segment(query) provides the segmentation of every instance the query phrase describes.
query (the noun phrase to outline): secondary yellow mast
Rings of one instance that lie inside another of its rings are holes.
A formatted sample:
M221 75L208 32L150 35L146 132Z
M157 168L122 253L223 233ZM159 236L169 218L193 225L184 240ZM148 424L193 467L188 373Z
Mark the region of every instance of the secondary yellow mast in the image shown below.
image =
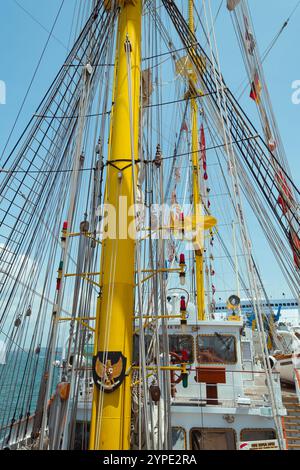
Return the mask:
M127 201L128 209L134 202L134 192L132 172L132 149L134 149L134 158L138 159L139 121L140 99L141 34L142 0L119 0L120 7L115 72L114 102L110 134L110 150L107 179L106 202L114 207L117 215L116 239L107 238L103 242L101 268L101 295L98 301L95 340L95 359L100 352L100 359L96 367L101 382L111 379L112 390L104 392L102 387L94 387L90 436L90 450L126 450L130 448L131 403L131 376L129 370L132 358L134 299L135 240L128 237L120 227L121 223L119 213L125 220L125 233L128 226L133 220L133 216L126 222L124 201ZM109 375L113 368L113 360L109 361L111 353L121 353L126 359L126 375L118 388L114 388L118 378ZM132 94L132 124L130 118L130 109L129 98ZM128 76L128 53L130 55L131 77ZM104 0L109 8L111 2Z
M200 188L199 148L198 125L198 107L196 99L192 96L195 94L196 86L196 77L194 73L190 77L190 92L192 97L190 101L191 105L192 141L192 153L193 175L193 190L194 212L196 224L201 220L199 216L203 214L196 212L200 210L201 199ZM196 275L197 307L198 311L198 320L205 320L205 302L204 279L204 273L203 250L204 236L200 237L201 247L195 251ZM189 26L193 34L195 33L194 20L194 0L189 0ZM199 227L197 227L197 233L199 233ZM201 228L201 234L205 230Z

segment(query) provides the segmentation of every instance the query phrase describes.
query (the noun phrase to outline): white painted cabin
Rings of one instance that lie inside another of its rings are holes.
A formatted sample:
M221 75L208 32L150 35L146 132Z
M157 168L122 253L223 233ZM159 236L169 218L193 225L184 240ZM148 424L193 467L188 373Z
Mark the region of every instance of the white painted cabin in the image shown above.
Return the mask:
M188 385L185 389L182 384L176 385L176 396L172 399L171 418L174 449L203 450L240 449L240 443L247 441L270 441L276 439L275 423L264 371L254 362L251 332L244 329L243 321L200 321L190 318L183 337L181 325L170 325L170 352L173 344L182 342L185 349L189 343L190 352ZM286 416L286 411L282 402L279 373L274 372L275 393L279 415Z

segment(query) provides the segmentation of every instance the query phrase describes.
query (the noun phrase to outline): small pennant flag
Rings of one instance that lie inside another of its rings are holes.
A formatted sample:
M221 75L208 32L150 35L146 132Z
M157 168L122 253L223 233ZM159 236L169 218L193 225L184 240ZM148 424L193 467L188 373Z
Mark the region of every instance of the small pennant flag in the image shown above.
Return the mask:
M256 103L260 103L260 96L262 88L258 73L256 70L254 77L254 82L253 80L252 85L250 95L251 99L253 99Z

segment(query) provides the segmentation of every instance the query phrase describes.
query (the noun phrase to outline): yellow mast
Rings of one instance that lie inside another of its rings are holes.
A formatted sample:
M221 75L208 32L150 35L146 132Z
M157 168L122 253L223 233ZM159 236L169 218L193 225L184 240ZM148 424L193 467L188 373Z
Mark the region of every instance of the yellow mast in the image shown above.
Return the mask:
M193 175L193 195L195 220L196 224L200 223L202 219L200 217L202 214L197 213L200 209L201 200L200 187L199 149L198 124L198 107L196 99L194 98L196 87L196 77L193 72L190 77L191 108L192 136L192 153ZM195 251L196 275L197 306L198 312L198 320L205 320L205 302L204 279L204 267L203 258L204 228L201 227L201 234L200 241L201 247ZM194 0L189 0L189 26L193 34L195 33L194 20ZM200 232L199 227L196 225L198 234ZM194 49L192 53L196 53Z
M101 286L101 295L98 300L94 353L121 352L127 360L126 369L127 373L120 387L110 393L104 392L95 386L94 390L90 436L90 450L128 450L130 446L131 402L131 375L128 371L131 365L133 336L134 291L135 240L119 231L121 222L119 215L125 219L125 229L133 222L133 216L126 221L124 201L127 201L128 209L134 202L134 194L132 164L133 150L135 161L138 157L139 123L140 101L141 34L142 0L118 0L120 8L118 24L118 35L115 70L114 102L110 133L110 149L106 193L106 203L114 206L117 216L116 239L107 238L103 241L100 282ZM130 57L130 78L128 72L128 53ZM111 1L104 0L109 8ZM133 96L130 107L129 96ZM130 117L132 110L132 123Z

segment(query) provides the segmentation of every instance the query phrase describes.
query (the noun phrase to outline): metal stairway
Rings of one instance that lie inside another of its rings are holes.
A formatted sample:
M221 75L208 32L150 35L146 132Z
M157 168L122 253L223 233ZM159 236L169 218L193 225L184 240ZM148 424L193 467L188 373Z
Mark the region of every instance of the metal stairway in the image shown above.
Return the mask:
M287 450L300 450L300 405L298 399L296 395L292 393L283 393L283 402L285 407L287 411L287 416L283 418L285 431L285 435L287 446Z

